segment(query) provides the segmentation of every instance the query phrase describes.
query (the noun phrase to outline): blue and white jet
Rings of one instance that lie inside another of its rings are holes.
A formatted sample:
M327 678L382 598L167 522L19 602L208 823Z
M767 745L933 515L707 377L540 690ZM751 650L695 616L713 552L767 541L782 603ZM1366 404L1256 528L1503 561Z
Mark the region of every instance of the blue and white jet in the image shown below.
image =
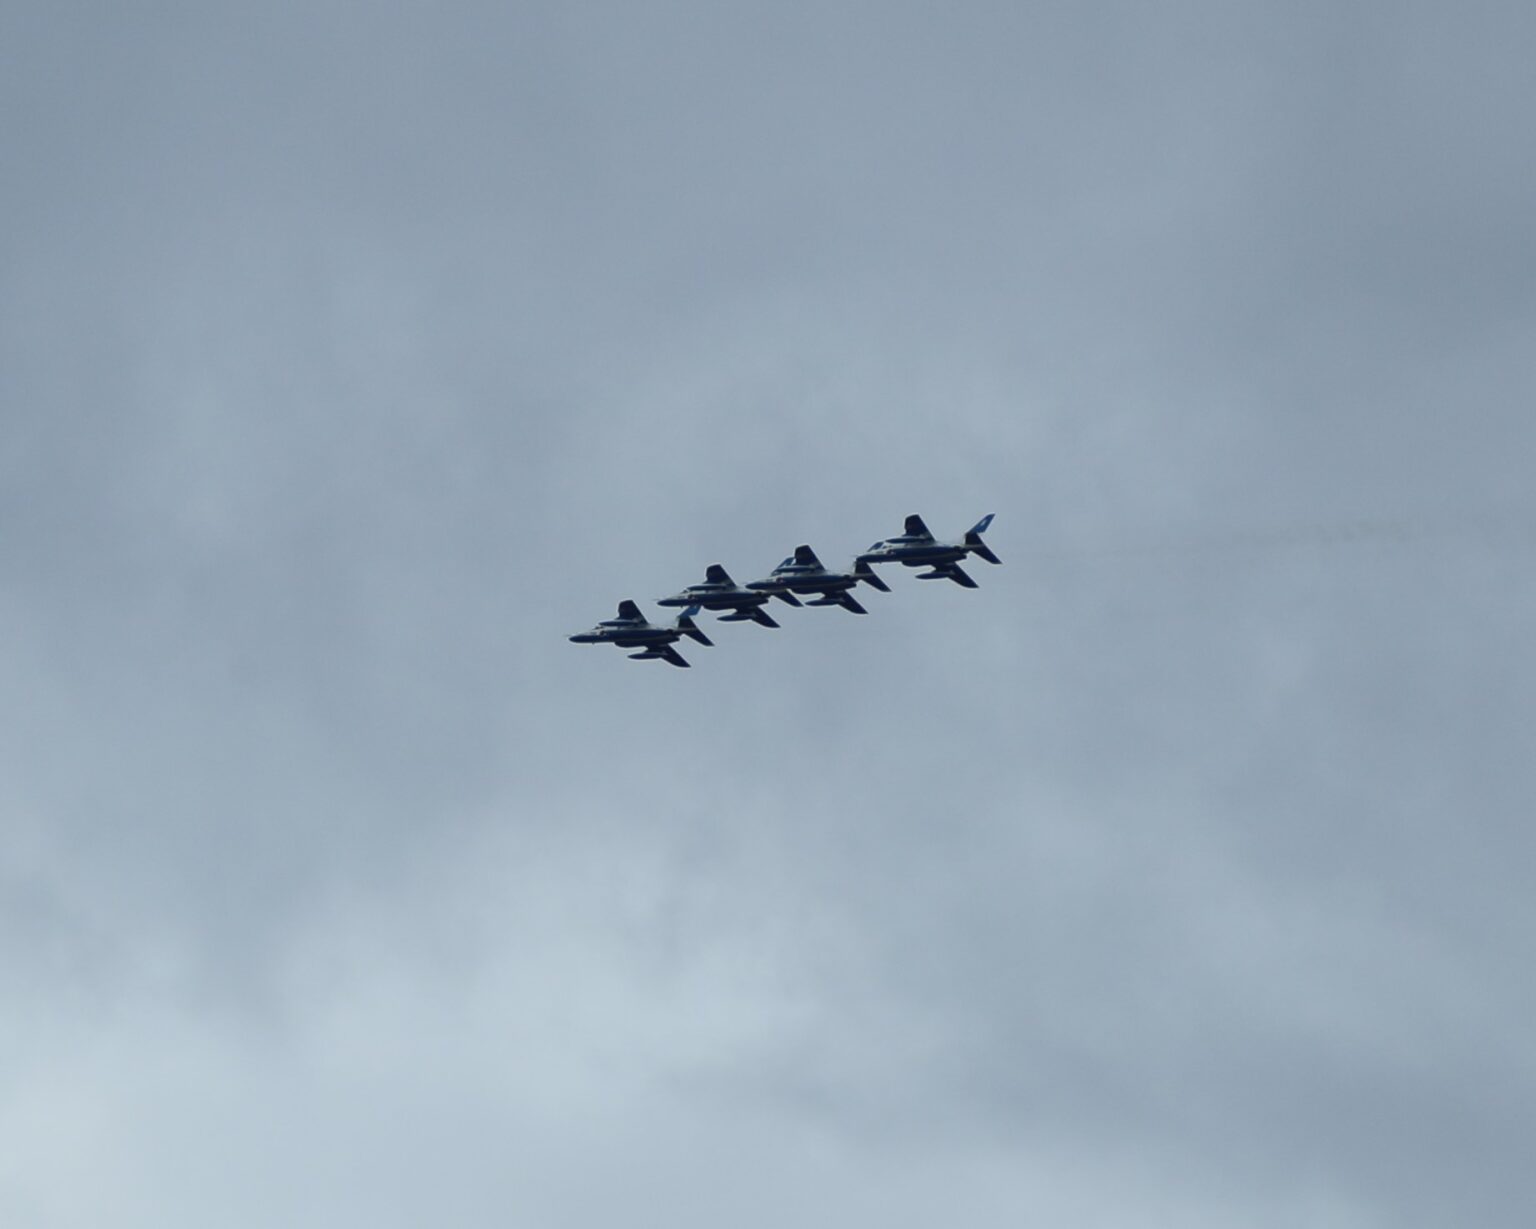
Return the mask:
M802 544L765 579L748 583L747 588L766 593L794 605L800 605L794 594L817 594L805 605L816 606L839 605L855 614L864 614L868 611L852 596L852 590L862 581L881 591L889 592L889 586L864 562L856 563L853 572L832 572L827 570L809 545Z
M674 666L687 668L691 665L671 646L684 636L709 647L714 643L693 623L700 607L693 606L683 612L671 627L653 625L644 618L637 604L630 599L618 603L618 618L603 621L587 632L570 635L569 640L575 643L611 643L623 648L637 648L643 651L628 654L631 658L641 660L662 659Z
M967 555L974 554L994 565L1002 562L981 539L993 519L993 514L988 514L967 532L962 541L955 543L936 542L920 515L906 516L903 535L874 543L866 552L858 556L857 562L864 565L896 561L908 567L931 569L918 575L918 579L949 579L967 588L977 588L976 582L958 565Z
M722 566L717 563L708 566L705 582L688 587L675 595L657 600L659 605L673 607L696 606L713 611L726 610L732 612L721 616L720 622L753 621L772 628L781 626L761 608L770 600L770 594L738 586ZM792 597L789 604L800 605Z

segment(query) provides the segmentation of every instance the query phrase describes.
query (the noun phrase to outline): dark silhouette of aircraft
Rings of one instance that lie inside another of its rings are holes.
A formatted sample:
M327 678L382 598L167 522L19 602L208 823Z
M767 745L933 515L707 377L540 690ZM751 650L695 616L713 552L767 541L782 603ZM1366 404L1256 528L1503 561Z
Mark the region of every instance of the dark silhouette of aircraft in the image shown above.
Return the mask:
M818 606L839 605L857 614L866 614L866 610L852 595L852 590L862 581L883 592L890 592L888 585L864 562L857 563L852 572L833 572L826 569L810 546L802 544L765 579L748 583L747 588L777 597L793 605L799 605L794 594L817 594L805 605Z
M692 621L699 612L699 606L691 606L678 617L672 627L655 626L645 619L635 601L625 600L618 603L618 618L603 621L587 632L570 635L569 640L576 643L611 643L626 649L638 648L643 651L628 654L632 658L640 660L662 659L677 667L690 667L689 663L671 646L684 636L706 646L714 644Z
M698 606L711 611L726 610L732 612L721 616L721 621L753 621L774 629L781 626L761 608L770 600L770 594L738 586L719 563L708 566L705 582L691 586L670 597L659 599L658 605L675 607ZM791 596L789 604L800 605Z
M898 562L908 567L931 569L918 575L918 579L949 579L967 588L977 588L976 582L958 565L968 554L975 554L993 565L1002 561L983 543L981 535L988 529L994 514L983 517L959 542L947 543L936 541L920 516L915 514L906 517L903 535L874 543L866 552L858 556L858 564Z

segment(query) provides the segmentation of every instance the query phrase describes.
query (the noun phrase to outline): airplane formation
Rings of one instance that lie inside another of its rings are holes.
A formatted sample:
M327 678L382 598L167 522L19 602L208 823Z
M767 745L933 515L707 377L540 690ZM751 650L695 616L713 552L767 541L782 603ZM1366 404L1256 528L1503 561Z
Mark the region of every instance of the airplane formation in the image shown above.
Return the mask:
M791 606L840 606L858 615L868 611L851 593L862 582L884 593L891 590L871 565L890 562L927 570L918 573L918 579L948 579L966 588L979 587L959 565L971 553L994 565L1002 562L981 539L994 517L988 513L957 542L938 542L918 514L906 517L903 534L877 542L856 557L851 572L827 570L809 545L800 545L767 578L739 586L719 563L707 567L705 580L657 601L660 606L685 608L669 627L648 623L634 600L621 601L616 617L568 638L575 643L610 643L626 649L639 649L628 656L641 660L664 660L677 668L691 665L673 646L684 637L710 647L713 643L693 620L703 610L722 612L720 622L752 621L774 629L781 625L763 608L775 597Z

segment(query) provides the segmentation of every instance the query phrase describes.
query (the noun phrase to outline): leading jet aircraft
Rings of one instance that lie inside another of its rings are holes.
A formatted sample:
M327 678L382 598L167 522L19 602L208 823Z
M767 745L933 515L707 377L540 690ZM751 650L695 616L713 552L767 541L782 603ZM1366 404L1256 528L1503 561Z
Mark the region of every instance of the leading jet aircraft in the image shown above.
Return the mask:
M857 614L866 614L866 610L852 595L851 591L862 581L883 592L889 592L889 586L864 562L856 564L853 573L831 572L826 569L810 546L802 544L765 579L748 583L747 588L767 593L796 606L795 594L818 594L807 605L816 606L839 605Z
M691 665L671 646L684 635L707 647L714 643L692 621L699 612L699 606L691 606L679 616L671 628L651 624L643 617L637 604L630 599L618 603L618 618L603 621L587 632L570 635L569 640L576 643L612 643L622 648L638 648L643 651L629 654L631 658L642 660L662 659L674 666L687 668Z
M664 606L698 606L711 611L728 610L732 613L721 616L721 622L751 620L773 629L781 626L761 607L770 600L770 594L738 586L719 563L708 565L705 582L691 586L670 597L659 599L658 604ZM791 596L789 604L800 605Z
M957 543L943 543L936 541L920 516L915 514L906 517L903 534L874 544L856 559L859 564L898 562L908 567L926 567L931 570L919 574L918 579L949 579L967 588L977 588L976 582L958 565L969 554L976 554L991 564L1000 564L1000 560L981 539L993 519L993 514L988 514L967 532L962 541Z

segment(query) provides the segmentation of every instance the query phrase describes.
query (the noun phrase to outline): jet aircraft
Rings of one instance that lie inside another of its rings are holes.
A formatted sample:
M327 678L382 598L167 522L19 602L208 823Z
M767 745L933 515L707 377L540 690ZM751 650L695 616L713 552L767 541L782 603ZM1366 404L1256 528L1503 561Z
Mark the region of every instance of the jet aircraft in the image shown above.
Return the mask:
M587 632L570 635L569 640L576 643L612 643L622 648L637 648L643 651L628 654L632 658L641 660L662 659L674 666L687 668L691 665L671 646L684 636L708 647L714 643L692 621L699 612L699 606L691 606L678 617L672 627L655 626L645 619L635 601L625 600L618 604L618 618L603 621Z
M708 565L705 582L691 586L670 597L659 599L658 604L664 606L698 606L711 611L727 610L731 612L720 617L722 622L751 620L773 629L781 626L762 608L770 599L770 594L738 586L719 563ZM800 605L792 596L788 599L792 605Z
M967 588L977 588L976 582L959 566L959 561L974 553L991 564L1000 564L1000 560L982 540L981 535L988 529L994 514L988 514L966 533L963 540L957 543L943 543L936 541L920 516L914 514L905 518L904 534L874 544L856 559L862 565L886 562L897 562L912 568L926 567L931 570L918 574L919 579L949 579Z
M797 606L794 594L818 594L806 605L817 606L839 605L857 614L866 614L866 610L852 595L851 591L862 581L883 592L889 592L889 586L864 562L857 563L853 572L831 572L826 569L810 546L802 544L765 579L748 583L747 588L769 594Z

